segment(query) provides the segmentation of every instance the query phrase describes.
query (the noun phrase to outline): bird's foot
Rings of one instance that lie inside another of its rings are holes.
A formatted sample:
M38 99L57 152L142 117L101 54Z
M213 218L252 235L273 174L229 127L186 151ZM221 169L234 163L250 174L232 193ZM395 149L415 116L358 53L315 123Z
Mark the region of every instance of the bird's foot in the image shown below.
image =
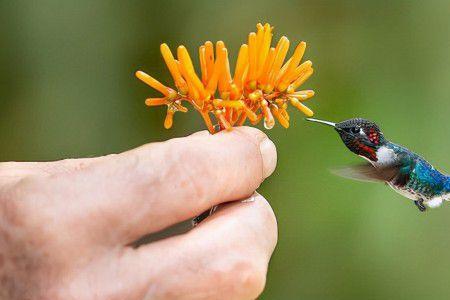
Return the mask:
M424 204L424 200L423 199L419 199L419 200L414 201L414 203L419 210L419 211L424 212L426 211L426 208Z

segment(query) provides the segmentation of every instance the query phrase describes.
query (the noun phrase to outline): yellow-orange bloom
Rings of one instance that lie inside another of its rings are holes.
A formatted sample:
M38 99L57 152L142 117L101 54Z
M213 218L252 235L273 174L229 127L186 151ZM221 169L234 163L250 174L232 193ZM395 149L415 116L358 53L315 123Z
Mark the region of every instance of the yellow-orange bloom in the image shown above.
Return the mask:
M276 119L285 128L289 127L290 117L287 111L288 103L296 108L309 117L313 115L313 111L302 103L315 95L313 90L305 90L295 91L313 74L312 61L301 62L306 49L306 42L298 43L291 58L286 60L286 56L289 49L290 42L288 38L284 36L279 40L275 47L271 47L273 32L273 28L268 24L263 25L258 23L256 27L256 32L251 32L248 36L248 44L241 45L232 77L227 47L223 41L217 41L215 48L212 42L208 41L198 48L200 69L198 76L188 51L184 46L179 46L174 57L168 45L163 43L160 48L164 60L174 81L176 90L166 86L151 76L141 71L135 72L138 78L162 94L163 98L149 98L144 102L149 106L166 105L168 109L164 124L165 128L172 127L174 114L178 111L186 112L187 108L182 105L182 101L187 101L200 113L208 129L212 133L222 129L231 130L233 126L243 125L247 119L254 125L263 120L265 127L269 129L273 127ZM215 119L213 123L211 116Z

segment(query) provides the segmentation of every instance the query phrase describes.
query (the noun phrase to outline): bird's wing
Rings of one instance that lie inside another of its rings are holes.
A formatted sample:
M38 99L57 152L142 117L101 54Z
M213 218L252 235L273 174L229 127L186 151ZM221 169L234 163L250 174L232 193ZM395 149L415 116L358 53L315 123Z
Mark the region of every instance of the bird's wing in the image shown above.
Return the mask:
M372 164L368 163L340 168L333 169L331 173L347 178L361 181L382 182L389 182L399 187L405 186L409 181L411 172L413 171L417 163L415 158L405 154L399 154L396 160L392 164L380 167L374 167Z
M335 168L331 170L332 173L342 177L360 181L377 182L389 182L393 180L399 174L399 170L398 166L391 166L379 168L376 168L369 163L359 164L360 165L348 166L339 168Z

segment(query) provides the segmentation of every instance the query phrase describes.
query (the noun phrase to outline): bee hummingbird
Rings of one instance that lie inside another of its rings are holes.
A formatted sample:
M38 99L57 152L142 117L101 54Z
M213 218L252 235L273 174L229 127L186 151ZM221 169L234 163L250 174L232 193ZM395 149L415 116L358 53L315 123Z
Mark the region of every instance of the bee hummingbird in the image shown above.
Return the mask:
M348 178L365 181L376 181L385 182L398 193L414 201L414 203L421 212L425 211L427 206L433 208L441 205L443 201L450 201L450 176L444 174L437 170L423 158L404 147L393 143L386 139L378 126L373 122L360 118L355 118L336 123L309 118L306 120L316 122L330 126L334 128L340 136L343 142L348 149L368 161L368 163L337 170L337 174Z

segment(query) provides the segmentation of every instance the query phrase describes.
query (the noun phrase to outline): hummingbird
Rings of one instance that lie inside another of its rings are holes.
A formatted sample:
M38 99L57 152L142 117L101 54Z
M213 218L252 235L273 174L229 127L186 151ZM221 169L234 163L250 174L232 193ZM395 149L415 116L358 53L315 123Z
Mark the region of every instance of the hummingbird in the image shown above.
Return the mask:
M389 141L384 135L377 124L368 120L360 118L353 118L337 123L317 119L307 118L308 121L320 123L332 127L336 130L346 147L352 152L365 159L366 163L337 170L338 175L352 179L363 181L369 181L384 182L401 195L412 200L417 208L423 213L428 207L432 208L440 206L444 201L450 201L450 176L442 173L435 168L423 158L417 154L404 147Z

